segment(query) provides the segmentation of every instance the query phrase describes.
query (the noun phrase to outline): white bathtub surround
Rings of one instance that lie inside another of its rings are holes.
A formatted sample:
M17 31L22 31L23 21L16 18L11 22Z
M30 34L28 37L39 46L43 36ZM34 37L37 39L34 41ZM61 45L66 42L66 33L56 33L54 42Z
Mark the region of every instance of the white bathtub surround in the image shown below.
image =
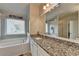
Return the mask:
M24 43L24 40L26 40L26 38L15 38L13 39L9 39L1 40L0 43L0 56L17 56L21 54L24 54L29 51L29 44L25 41Z

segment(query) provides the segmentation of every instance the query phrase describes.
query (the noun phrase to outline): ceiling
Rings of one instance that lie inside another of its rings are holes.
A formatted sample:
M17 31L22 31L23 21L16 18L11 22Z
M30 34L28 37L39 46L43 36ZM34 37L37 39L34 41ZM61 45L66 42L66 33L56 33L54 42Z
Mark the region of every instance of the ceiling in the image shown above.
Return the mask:
M29 18L29 4L27 3L0 3L0 13L7 14L7 15L11 14L12 15L21 16L25 18L27 18L27 15ZM78 11L79 9L79 4L77 3L61 3L63 4L59 4L61 5L48 13L47 14L47 20L49 20L58 15L67 13L72 12ZM39 4L37 5L41 5L43 4Z
M6 14L9 15L9 14L14 15L25 17L28 13L29 6L28 8L28 5L30 4L24 3L0 3L0 13Z
M46 20L49 20L55 17L56 16L65 15L63 14L72 13L78 11L79 11L79 3L62 3L59 5L60 6L52 10L46 14L47 16L46 15Z

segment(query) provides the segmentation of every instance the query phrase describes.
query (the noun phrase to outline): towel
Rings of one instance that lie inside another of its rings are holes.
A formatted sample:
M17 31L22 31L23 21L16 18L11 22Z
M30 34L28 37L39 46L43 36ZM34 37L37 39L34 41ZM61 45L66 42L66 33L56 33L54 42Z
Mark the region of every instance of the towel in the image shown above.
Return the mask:
M26 43L29 43L30 39L30 33L27 32L27 38Z

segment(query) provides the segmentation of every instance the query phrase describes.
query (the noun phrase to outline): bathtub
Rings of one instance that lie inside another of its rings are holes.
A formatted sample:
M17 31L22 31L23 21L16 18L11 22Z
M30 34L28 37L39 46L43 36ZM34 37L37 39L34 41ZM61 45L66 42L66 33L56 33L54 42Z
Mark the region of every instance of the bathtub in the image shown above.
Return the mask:
M14 39L10 39L0 40L0 56L19 56L17 55L23 54L27 52L29 48L29 44L27 43L26 42L26 38L16 38Z

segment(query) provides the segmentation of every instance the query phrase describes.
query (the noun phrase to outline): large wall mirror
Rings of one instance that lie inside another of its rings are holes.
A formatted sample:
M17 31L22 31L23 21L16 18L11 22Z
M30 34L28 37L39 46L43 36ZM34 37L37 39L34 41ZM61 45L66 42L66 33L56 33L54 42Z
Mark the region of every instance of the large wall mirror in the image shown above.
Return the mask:
M56 36L70 39L77 39L78 37L78 20L79 22L78 17L78 12L74 12L72 13L68 13L61 15L55 17L48 20L46 20L46 33L52 35L52 36Z

